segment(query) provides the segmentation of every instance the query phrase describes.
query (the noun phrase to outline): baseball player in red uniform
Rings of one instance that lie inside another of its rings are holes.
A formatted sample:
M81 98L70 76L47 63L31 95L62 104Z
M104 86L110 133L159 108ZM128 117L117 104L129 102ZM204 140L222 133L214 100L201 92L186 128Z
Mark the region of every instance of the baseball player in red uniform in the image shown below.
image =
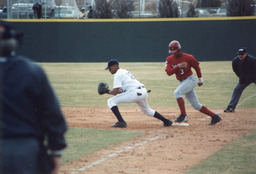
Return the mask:
M193 108L211 117L212 117L212 119L209 125L214 125L219 122L221 121L221 117L217 114L214 113L204 106L199 103L197 96L194 89L197 85L197 81L190 68L194 68L199 79L198 86L202 86L203 84L203 80L199 63L193 56L186 53L181 52L181 46L179 42L175 40L173 40L169 45L169 51L172 55L166 58L166 63L165 70L167 74L167 75L172 76L170 75L176 74L176 78L180 81L180 85L178 87L174 92L181 113L179 117L174 121L177 122L187 122L188 118L185 107L185 103L183 97L182 98L183 94L191 104Z

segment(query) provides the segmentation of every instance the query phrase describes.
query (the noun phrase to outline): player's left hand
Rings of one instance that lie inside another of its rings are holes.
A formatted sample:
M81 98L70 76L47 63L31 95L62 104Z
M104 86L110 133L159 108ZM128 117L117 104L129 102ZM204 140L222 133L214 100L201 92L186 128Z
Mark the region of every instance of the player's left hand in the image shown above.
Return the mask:
M202 86L203 84L203 78L201 78L203 77L199 78L198 86Z
M202 86L203 84L203 82L198 82L198 86Z
M102 95L109 92L109 87L107 83L102 82L98 84L98 88L97 89L99 94Z

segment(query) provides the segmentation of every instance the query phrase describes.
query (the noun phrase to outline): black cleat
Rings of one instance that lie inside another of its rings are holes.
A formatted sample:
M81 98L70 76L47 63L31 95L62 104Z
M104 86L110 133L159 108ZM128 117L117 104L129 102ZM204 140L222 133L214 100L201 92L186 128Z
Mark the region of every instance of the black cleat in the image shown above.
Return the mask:
M117 123L111 126L112 127L122 128L126 128L127 126L126 122L117 122Z
M217 115L213 116L211 122L210 121L209 125L214 125L222 120L220 116L216 114Z
M235 112L233 108L228 107L228 108L223 111L225 112Z
M168 119L168 121L164 122L163 126L165 127L172 126L173 121L172 123L172 121Z
M188 116L183 114L182 114L174 121L177 122L187 122L188 120Z

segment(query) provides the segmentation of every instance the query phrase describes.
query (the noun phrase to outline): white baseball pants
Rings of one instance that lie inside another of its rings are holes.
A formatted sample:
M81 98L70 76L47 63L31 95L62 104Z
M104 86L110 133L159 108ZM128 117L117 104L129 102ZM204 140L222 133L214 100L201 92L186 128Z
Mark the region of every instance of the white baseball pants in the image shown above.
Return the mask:
M108 100L108 106L110 109L115 106L116 106L121 103L137 103L141 110L144 114L150 116L154 116L155 112L155 110L152 110L149 106L148 102L147 101L148 94L146 89L143 87L140 88L142 89L138 89L138 88L128 91L125 92L117 95L113 97Z

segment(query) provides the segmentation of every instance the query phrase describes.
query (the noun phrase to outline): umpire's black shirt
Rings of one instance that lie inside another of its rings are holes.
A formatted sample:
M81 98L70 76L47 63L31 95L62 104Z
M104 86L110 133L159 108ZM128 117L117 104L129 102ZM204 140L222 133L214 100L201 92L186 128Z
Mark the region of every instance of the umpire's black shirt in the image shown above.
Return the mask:
M63 149L66 145L66 142L64 138L64 133L67 129L67 125L60 109L59 103L49 83L46 75L41 67L25 58L17 56L11 56L7 58L1 58L0 63L0 102L2 113L0 109L0 138L6 139L11 138L34 137L42 141L47 135L49 148L54 151Z
M233 70L239 78L239 81L241 84L246 83L256 83L256 58L249 54L248 54L246 58L242 61L240 61L238 57L233 58L232 64Z

